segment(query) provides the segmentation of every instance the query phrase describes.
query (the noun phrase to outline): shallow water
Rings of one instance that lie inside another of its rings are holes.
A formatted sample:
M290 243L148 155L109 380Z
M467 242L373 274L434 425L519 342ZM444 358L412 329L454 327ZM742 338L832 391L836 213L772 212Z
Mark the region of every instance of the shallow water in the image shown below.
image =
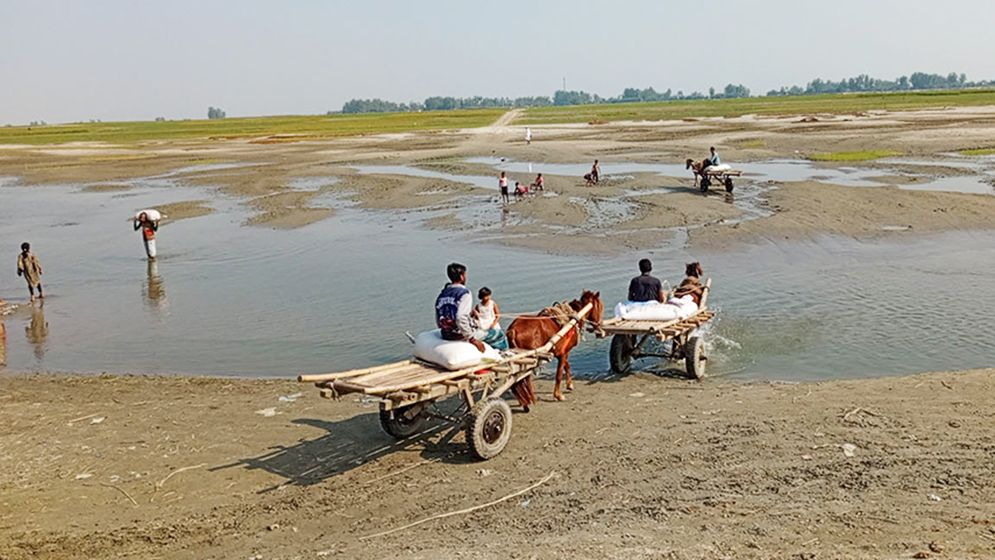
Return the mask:
M431 304L442 285L444 265L453 260L469 264L471 288L489 285L506 313L533 310L586 289L600 289L609 307L622 297L639 255L608 258L555 256L467 242L459 236L424 230L394 214L379 214L343 207L334 218L288 232L240 226L247 212L238 202L216 196L208 189L163 187L142 183L125 194L80 192L79 187L17 187L0 185L0 236L12 269L19 241L30 239L46 270L43 279L49 299L41 306L22 308L6 319L9 370L99 371L265 376L341 370L406 358L410 347L403 333L432 327ZM995 234L953 233L910 242L863 243L832 238L804 244L766 245L730 254L687 253L681 249L661 249L651 255L663 275L675 283L685 261L700 258L716 286L710 303L721 312L710 333L712 374L792 380L855 377L986 366L995 364L994 302ZM219 213L164 225L159 235L160 259L153 268L146 264L139 235L132 231L127 217L140 206L210 196ZM574 355L574 370L584 378L606 373L608 341L589 339ZM26 298L24 283L9 270L0 277L0 293L16 303Z
M817 164L805 159L780 159L757 162L737 162L733 164L734 168L745 173L737 183L745 181L762 182L785 182L818 181L837 185L855 187L876 187L885 185L874 178L894 172L887 165L916 165L926 167L954 167L973 170L977 175L969 176L941 177L922 176L922 180L908 185L898 185L900 189L971 193L976 194L995 194L991 181L995 176L995 168L990 160L966 161L962 158L950 158L938 160L918 160L899 158L891 158L877 161L886 167L833 166ZM581 177L592 169L590 164L572 164L524 162L492 157L468 158L468 162L494 166L496 170L512 173L542 173ZM670 177L687 177L690 181L691 173L682 163L615 163L605 162L600 164L603 178L608 179L639 173L653 173ZM480 185L491 188L495 183L492 179L489 184Z

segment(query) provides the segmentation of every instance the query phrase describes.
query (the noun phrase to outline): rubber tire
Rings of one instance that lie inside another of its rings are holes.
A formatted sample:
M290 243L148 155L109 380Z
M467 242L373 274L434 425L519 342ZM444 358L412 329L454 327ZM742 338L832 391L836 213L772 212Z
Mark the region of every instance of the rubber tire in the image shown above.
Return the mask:
M706 177L702 177L700 184L700 191L703 193L707 193L711 184L710 178Z
M706 363L706 358L704 354L704 343L701 337L696 336L689 339L684 348L687 375L695 379L700 380L705 377Z
M466 439L472 454L479 459L484 460L490 459L500 454L510 440L512 427L512 410L505 400L498 397L492 397L476 403L471 412L471 417L466 429Z
M732 193L734 189L734 186L733 181L731 177L726 177L724 184L726 192L728 193Z
M380 424L384 432L398 440L402 440L410 437L422 431L427 420L427 416L423 414L425 406L419 403L396 409L392 411L381 409L379 413ZM414 417L409 416L414 413Z
M615 334L612 339L609 356L610 368L612 373L622 375L629 373L631 369L635 344L634 336L625 334Z

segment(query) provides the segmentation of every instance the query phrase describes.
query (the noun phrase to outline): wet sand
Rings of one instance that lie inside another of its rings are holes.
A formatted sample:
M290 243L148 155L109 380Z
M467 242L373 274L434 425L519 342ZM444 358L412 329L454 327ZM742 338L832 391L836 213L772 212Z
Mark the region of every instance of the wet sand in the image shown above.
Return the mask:
M0 377L0 556L7 560L35 558L380 558L399 554L415 558L912 558L987 558L995 554L995 473L991 469L995 424L989 398L995 388L995 369L866 380L801 384L741 383L713 380L697 383L642 374L580 384L566 403L551 403L548 382L539 383L541 403L529 414L514 414L514 436L505 452L487 463L469 460L461 433L448 442L439 431L422 440L396 444L379 431L374 406L349 398L339 402L321 400L313 387L285 381L159 377L84 377L55 375ZM433 515L484 504L552 476L550 480L524 495L473 513L430 522L381 538L361 539Z
M992 221L978 218L990 206L993 196L978 195L974 201L957 194L872 192L828 186L813 204L814 186L783 183L758 198L775 212L748 224L740 224L741 212L696 194L689 176L671 178L642 173L588 188L579 177L547 175L547 191L561 196L512 205L503 213L497 208L496 171L486 165L463 161L468 157L495 156L541 163L601 161L603 166L629 161L674 163L706 152L714 144L729 162L804 157L808 154L873 150L917 158L944 157L957 150L989 144L995 125L995 108L979 108L848 115L816 115L812 118L751 116L666 122L622 122L597 125L554 125L533 127L535 142L526 147L511 112L489 128L258 145L251 140L163 141L124 147L95 144L56 146L0 146L0 176L17 177L22 184L81 183L89 190L125 189L129 181L175 173L177 185L214 186L222 196L234 196L258 212L246 225L270 227L301 227L336 215L328 202L311 202L292 185L297 178L336 178L339 182L318 189L321 195L334 195L372 210L427 210L426 227L478 233L482 224L507 226L506 231L487 231L479 237L488 241L547 250L563 250L547 237L568 233L571 237L569 252L592 253L622 249L645 250L688 233L692 248L699 242L711 248L761 240L771 232L792 229L792 235L829 233L862 237L905 234L892 226L909 223L916 232L968 227L988 229ZM882 163L843 164L882 169L879 179L890 185L912 185L936 177L968 176L964 168ZM396 175L362 175L353 166L358 165L408 165L428 170L496 177L494 190L446 180ZM597 206L569 199L619 199L634 208L629 215L592 224L600 218ZM638 200L632 196L638 189L669 187L688 191ZM876 205L860 219L854 219L853 208ZM511 179L530 183L534 174L513 173ZM674 231L684 226L704 227L706 233ZM218 163L236 166L217 170ZM889 203L899 197L902 205Z

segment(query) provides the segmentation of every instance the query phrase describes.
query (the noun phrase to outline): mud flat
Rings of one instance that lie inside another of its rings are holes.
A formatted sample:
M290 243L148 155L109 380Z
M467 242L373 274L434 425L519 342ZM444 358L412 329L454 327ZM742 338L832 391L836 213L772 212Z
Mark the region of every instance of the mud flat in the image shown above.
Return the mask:
M512 444L495 460L479 463L469 460L460 434L448 442L438 431L421 440L397 444L380 433L373 404L321 400L313 388L286 381L165 377L81 377L49 374L0 378L0 557L9 560L36 558L378 558L403 552L417 558L717 558L821 557L872 558L930 557L989 558L995 553L995 472L991 470L995 424L989 398L995 388L995 369L852 381L792 384L677 381L645 374L581 383L566 403L549 402L549 383L540 383L541 403L529 414L515 414ZM382 537L363 538L438 514L485 504L551 476L544 484L518 497L472 513L429 522Z
M595 253L615 250L647 250L669 242L707 243L709 248L756 237L743 232L799 228L814 236L823 233L857 236L904 235L896 225L908 223L914 231L991 227L992 221L977 219L995 193L995 167L990 158L957 156L959 152L989 145L995 126L993 106L912 111L879 111L804 119L794 116L749 116L665 121L532 125L536 140L528 147L522 140L521 113L510 112L488 127L321 139L306 138L264 145L245 139L193 139L142 142L123 145L91 143L58 147L0 145L0 176L15 179L19 185L79 184L89 191L127 190L133 186L167 178L172 186L213 187L218 196L238 198L259 212L244 225L283 228L302 227L337 215L331 208L304 200L294 184L302 178L335 180L319 192L347 198L371 211L427 210L425 226L477 234L486 241L547 250L558 248L545 237L566 233L572 237L571 251ZM700 199L681 163L686 157L701 157L712 144L718 147L725 161L748 167L779 163L769 175L761 178L749 173L739 182L733 200L751 196L774 211L744 216L738 201L722 209L714 198ZM529 162L528 172L510 165L509 179L529 184L540 171L547 176L547 192L560 197L513 204L503 211L497 202L496 179L499 166L481 162ZM975 203L949 192L883 193L834 188L834 176L854 185L880 184L937 191L965 190L979 194ZM579 176L596 157L610 181L588 187ZM612 168L671 165L671 175L645 172L614 174ZM810 157L830 160L803 177L795 177L797 164ZM604 199L629 206L629 211L606 219ZM817 205L805 199L815 192L812 181L829 185ZM879 160L847 161L851 154L889 154ZM639 201L638 190L671 190ZM853 219L851 205L875 205L857 209L867 220ZM400 168L420 170L422 177L397 173ZM708 226L706 235L677 231ZM381 172L358 172L364 166L381 168ZM781 188L767 189L770 180Z

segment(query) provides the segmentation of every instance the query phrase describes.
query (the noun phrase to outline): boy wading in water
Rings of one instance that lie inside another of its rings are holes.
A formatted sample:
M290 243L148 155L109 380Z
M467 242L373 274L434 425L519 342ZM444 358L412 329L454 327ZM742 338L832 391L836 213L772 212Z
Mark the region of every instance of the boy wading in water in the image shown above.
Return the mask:
M42 268L38 259L35 255L30 252L30 245L27 241L21 244L21 252L18 257L17 266L17 275L24 277L27 283L32 302L36 301L35 290L37 288L38 294L37 298L44 298L40 278L42 274Z

